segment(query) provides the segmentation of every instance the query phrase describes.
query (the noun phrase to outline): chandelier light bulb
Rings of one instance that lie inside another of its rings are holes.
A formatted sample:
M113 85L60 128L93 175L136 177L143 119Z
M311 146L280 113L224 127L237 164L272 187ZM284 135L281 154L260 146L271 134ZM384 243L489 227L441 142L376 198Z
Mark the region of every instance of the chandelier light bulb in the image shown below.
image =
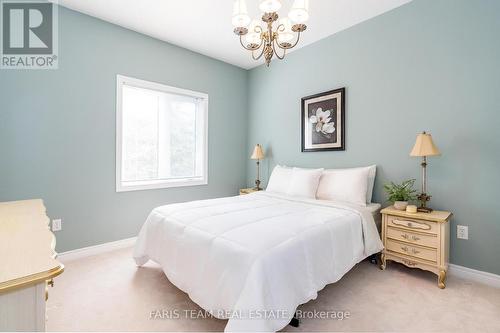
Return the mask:
M251 19L249 15L248 16L248 12L245 0L235 0L233 8L233 12L232 23L234 27L245 27L249 25L251 21Z
M250 25L248 29L248 32L245 36L245 41L247 45L251 44L255 44L259 45L261 42L261 30L257 27L261 27L260 22L257 20L253 20Z
M309 0L295 0L291 9L288 15L290 19L296 23L301 24L306 22L309 18Z
M279 29L278 34L278 41L280 44L289 42L294 39L294 35L292 31L292 23L290 19L288 18L283 18L279 20L279 25L283 27Z
M259 6L259 8L262 12L267 13L271 13L276 12L280 9L282 5L281 0L261 0Z

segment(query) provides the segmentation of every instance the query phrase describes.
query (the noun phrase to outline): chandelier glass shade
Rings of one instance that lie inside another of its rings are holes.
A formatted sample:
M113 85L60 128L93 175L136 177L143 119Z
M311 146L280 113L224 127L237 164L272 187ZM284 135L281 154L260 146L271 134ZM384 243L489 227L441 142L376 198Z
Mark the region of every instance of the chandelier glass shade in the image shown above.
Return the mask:
M239 36L240 42L243 48L251 52L253 60L258 60L264 57L266 65L269 66L272 59L275 55L278 59L284 59L287 50L294 48L299 42L301 33L306 30L307 26L305 24L309 18L309 0L294 0L293 4L289 12L288 17L279 18L278 12L282 7L282 0L260 0L259 7L262 13L261 20L251 19L248 13L248 9L245 0L235 0L233 10L232 23L234 27L234 33ZM277 22L276 27L272 26Z

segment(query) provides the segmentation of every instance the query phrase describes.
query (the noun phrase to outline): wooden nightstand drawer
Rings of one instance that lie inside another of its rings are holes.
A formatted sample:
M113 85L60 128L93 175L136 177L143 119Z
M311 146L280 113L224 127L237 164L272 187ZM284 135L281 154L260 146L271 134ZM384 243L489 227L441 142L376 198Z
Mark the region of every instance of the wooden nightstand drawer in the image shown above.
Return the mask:
M426 221L408 218L404 217L392 216L388 216L388 225L393 227L402 228L411 231L416 231L428 233L437 234L439 230L437 223L430 221Z
M438 261L437 260L437 249L428 249L423 247L407 244L409 243L402 243L388 239L387 238L386 246L387 250L395 252L422 259L434 262Z
M405 229L401 229L392 227L387 227L387 237L396 240L429 247L437 248L439 244L439 240L437 235L418 233L409 231Z

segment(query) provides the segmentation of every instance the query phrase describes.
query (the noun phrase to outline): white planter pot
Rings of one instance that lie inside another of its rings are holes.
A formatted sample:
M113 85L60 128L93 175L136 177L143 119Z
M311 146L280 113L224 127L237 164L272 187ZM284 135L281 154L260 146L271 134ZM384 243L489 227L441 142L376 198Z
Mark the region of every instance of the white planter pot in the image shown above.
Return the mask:
M406 201L395 201L394 204L394 208L398 210L404 211L408 205L408 202Z

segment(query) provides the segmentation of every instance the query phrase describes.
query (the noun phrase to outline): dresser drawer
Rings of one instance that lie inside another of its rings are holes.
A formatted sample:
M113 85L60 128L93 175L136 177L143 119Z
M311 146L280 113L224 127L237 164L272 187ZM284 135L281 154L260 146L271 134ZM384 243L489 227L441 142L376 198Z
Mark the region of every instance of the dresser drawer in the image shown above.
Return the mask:
M437 235L427 234L423 234L409 231L405 229L398 229L391 227L387 227L387 237L396 240L429 247L437 248L439 244L439 240Z
M387 220L387 225L399 228L402 228L411 231L418 231L427 233L438 234L439 228L438 224L434 222L407 218L394 216L387 216L388 222Z
M387 239L386 246L387 250L407 255L408 256L414 257L434 262L438 261L437 260L437 250L433 249L429 249L418 246L416 246L405 243L394 241L390 239Z

